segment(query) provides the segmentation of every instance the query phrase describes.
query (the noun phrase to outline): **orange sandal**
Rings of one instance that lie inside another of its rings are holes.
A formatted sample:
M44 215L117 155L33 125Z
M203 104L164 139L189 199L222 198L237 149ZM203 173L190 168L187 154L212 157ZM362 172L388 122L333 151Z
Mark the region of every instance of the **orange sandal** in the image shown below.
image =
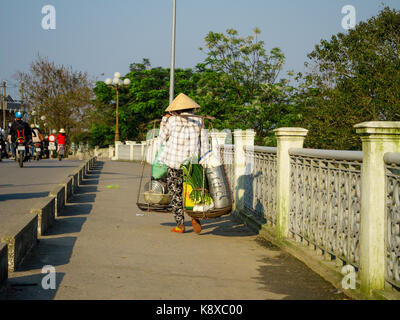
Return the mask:
M179 225L181 226L177 226L172 229L171 232L182 233L186 232L185 231L185 229L184 225Z
M202 227L200 221L197 219L192 219L192 223L193 229L196 234L200 234L202 230Z

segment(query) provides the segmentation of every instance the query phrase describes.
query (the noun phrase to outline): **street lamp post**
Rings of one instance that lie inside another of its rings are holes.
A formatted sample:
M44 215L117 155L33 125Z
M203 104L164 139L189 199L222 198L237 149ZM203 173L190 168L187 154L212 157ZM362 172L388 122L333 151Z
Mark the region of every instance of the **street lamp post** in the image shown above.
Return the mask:
M121 74L117 71L114 75L114 79L112 80L109 78L106 79L105 82L106 85L116 90L116 123L115 138L115 142L119 141L119 93L119 89L123 86L129 86L131 82L128 78L124 79L124 81L120 80Z
M46 126L45 119L46 121L46 116L42 115L40 119L41 119L42 122L44 127Z
M173 7L172 24L172 28L171 49L171 56L170 77L170 89L169 96L170 104L172 103L174 96L174 84L175 80L174 79L175 59L175 44L176 24L176 0L173 0Z
M7 83L4 79L3 84L3 94L2 98L3 116L3 128L5 131L6 119L6 110L7 106L6 97L6 91Z
M34 119L34 123L36 127L36 116L37 112L34 110L32 110L31 115L32 115Z
M22 80L20 89L21 95L21 99L20 110L19 110L20 112L24 111L24 80L23 82Z

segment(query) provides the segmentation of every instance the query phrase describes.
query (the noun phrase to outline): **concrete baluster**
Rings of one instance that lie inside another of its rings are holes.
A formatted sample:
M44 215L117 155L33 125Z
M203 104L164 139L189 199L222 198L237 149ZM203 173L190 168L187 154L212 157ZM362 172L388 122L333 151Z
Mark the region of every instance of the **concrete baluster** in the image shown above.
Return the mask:
M289 148L302 148L303 146L304 140L308 132L308 130L301 128L280 128L275 130L274 130L277 140L277 191L276 234L277 240L282 240L288 236L289 226L290 195L290 161Z
M373 290L379 290L384 289L385 279L385 230L386 180L384 154L388 152L400 152L400 122L378 121L366 122L355 125L356 132L361 135L363 155L363 160L361 178L361 215L360 238L360 267L359 271L361 283L361 291L366 294L370 295Z
M234 134L234 148L235 152L234 157L234 166L235 170L234 179L234 188L233 192L234 200L234 211L240 211L244 209L244 196L246 189L246 182L247 176L251 175L252 171L251 169L252 167L251 159L246 158L245 147L248 148L254 147L254 140L255 134L254 130L248 130L244 131L240 130L235 130L233 136Z

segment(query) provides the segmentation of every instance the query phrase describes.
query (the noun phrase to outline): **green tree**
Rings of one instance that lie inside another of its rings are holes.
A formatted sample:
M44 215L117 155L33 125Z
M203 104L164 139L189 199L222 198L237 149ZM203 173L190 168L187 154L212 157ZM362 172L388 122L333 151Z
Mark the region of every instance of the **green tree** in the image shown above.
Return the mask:
M254 28L254 34L247 37L239 37L237 30L229 29L224 33L209 32L205 38L205 49L207 56L204 63L201 67L210 69L202 72L198 90L199 101L203 101L207 107L214 104L216 112L220 112L221 121L220 125L233 129L238 128L253 128L256 133L256 144L269 144L274 143L272 129L289 123L301 116L297 111L295 100L295 88L289 84L289 79L279 78L286 58L279 48L273 48L268 54L265 48L265 43L259 39L260 29Z
M165 114L165 110L169 103L169 90L170 70L165 68L157 67L152 68L148 59L143 59L142 63L132 63L130 66L130 72L123 77L131 79L131 85L126 89L121 89L119 97L119 128L121 140L145 140L147 131L152 127L148 124L155 119L159 119ZM97 82L94 91L96 96L95 107L95 111L92 116L92 123L91 132L93 145L105 146L114 142L116 109L115 103L116 99L116 91L108 87L102 82ZM177 69L175 72L175 90L176 94L182 92L192 97L196 87L196 82L195 72L191 69Z
M49 127L55 129L64 128L69 138L79 135L90 125L87 116L91 111L92 107L91 100L93 98L92 85L88 77L87 73L73 70L71 66L57 65L45 58L39 56L36 60L32 62L29 72L18 72L17 78L25 82L26 104L30 109L35 109L39 115L45 115Z
M361 142L353 127L357 123L376 120L395 121L400 120L400 11L386 7L376 16L365 22L361 22L352 30L332 36L330 41L322 40L308 56L310 61L306 63L308 71L304 78L301 96L302 106L305 119L302 123L310 131L306 140L306 145L317 148L356 149L361 149Z

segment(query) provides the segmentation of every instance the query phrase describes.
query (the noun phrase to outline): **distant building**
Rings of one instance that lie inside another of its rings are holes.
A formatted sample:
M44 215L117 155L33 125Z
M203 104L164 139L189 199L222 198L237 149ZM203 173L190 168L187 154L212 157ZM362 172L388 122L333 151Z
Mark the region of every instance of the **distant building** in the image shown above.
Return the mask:
M21 109L21 101L19 100L15 100L9 95L8 95L5 100L6 100L6 118L6 126L8 126L8 123L13 121L15 112L20 111L25 112L27 111L25 105L23 110L19 110ZM4 126L3 125L3 110L2 99L0 99L0 127Z

